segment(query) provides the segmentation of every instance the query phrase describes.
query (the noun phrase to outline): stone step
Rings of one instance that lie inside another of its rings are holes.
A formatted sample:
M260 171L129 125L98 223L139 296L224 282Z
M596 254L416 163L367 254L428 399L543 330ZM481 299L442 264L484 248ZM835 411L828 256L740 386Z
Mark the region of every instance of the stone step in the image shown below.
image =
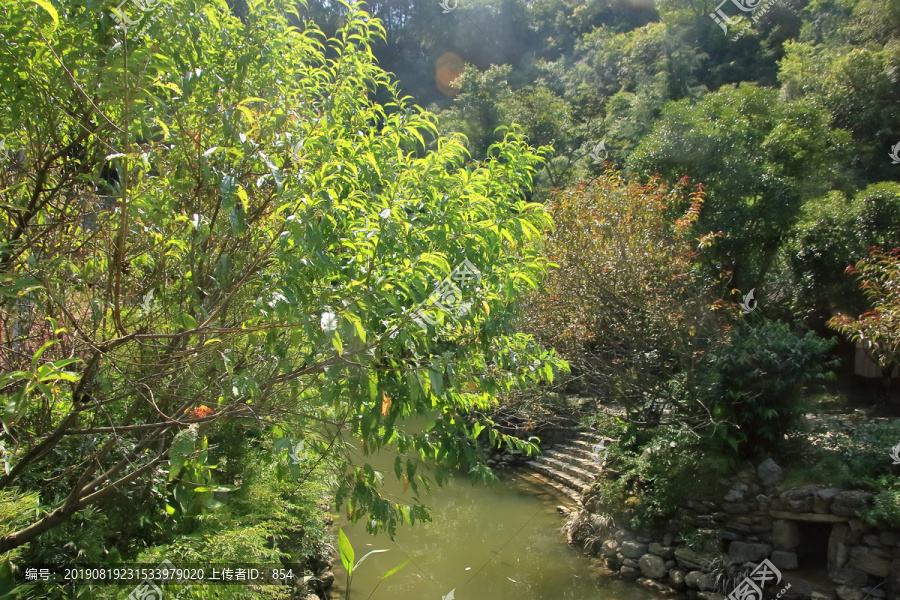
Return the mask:
M572 464L563 459L544 455L538 458L535 462L537 464L544 464L562 473L581 481L585 485L589 485L593 483L597 477L597 473L586 470Z
M586 444L582 445L585 442L575 442L568 444L557 444L552 447L552 451L560 452L563 453L590 461L593 461L593 454L591 450L591 446Z
M528 464L529 469L557 482L570 489L578 496L587 488L586 484L582 481L559 471L548 465L536 461Z
M557 459L569 465L574 466L596 476L600 471L600 467L589 453L588 457L580 456L564 449L556 448L542 452L542 456Z
M539 473L524 469L518 469L520 476L528 480L533 481L542 485L552 488L556 493L561 495L573 503L575 507L580 506L580 494L574 490L558 482Z

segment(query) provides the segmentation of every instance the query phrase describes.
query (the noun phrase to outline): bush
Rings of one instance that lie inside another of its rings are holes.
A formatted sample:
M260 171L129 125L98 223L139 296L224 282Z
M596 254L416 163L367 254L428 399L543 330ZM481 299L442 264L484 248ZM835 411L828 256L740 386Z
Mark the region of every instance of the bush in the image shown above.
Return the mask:
M798 426L804 407L800 399L800 387L806 383L834 378L830 370L838 362L826 360L826 353L836 341L820 338L810 331L792 330L789 324L774 321L744 319L733 330L729 345L719 355L717 365L719 382L716 388L718 397L714 404L714 414L737 427L736 435L726 438L735 451L740 443L745 443L744 454L755 454L767 450L764 445L783 439L784 435Z
M613 171L593 182L555 193L550 206L557 226L546 242L545 253L560 267L550 273L544 289L529 300L522 326L546 345L555 347L571 365L579 384L606 401L622 403L637 421L656 423L665 411L675 411L680 419L690 419L703 411L694 401L703 387L710 351L726 339L725 327L731 313L721 299L721 283L704 275L702 249L709 245L714 235L693 239L690 231L703 205L703 187L691 187L685 179L673 187L655 179L643 186L626 182Z
M712 489L718 478L734 465L728 456L712 451L708 443L709 439L702 437L684 425L669 425L642 431L637 439L622 429L623 438L610 447L609 462L611 469L598 485L601 501L606 511L628 522L628 526L640 530L648 530L668 518L687 500L706 489Z

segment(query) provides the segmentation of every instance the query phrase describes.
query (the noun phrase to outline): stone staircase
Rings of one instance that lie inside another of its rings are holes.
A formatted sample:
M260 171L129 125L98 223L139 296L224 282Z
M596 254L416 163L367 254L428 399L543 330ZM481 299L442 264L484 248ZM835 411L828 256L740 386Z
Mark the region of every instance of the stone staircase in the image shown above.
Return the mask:
M550 449L544 450L541 455L532 460L523 463L522 468L544 483L554 488L579 504L583 492L593 484L601 470L600 461L594 457L593 448L604 438L595 431L577 431L574 437L564 442L553 445Z

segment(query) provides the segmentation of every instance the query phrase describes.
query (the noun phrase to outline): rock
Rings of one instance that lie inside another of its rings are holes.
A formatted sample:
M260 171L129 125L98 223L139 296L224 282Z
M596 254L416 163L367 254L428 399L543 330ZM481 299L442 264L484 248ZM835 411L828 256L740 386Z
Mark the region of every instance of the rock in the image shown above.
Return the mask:
M318 577L322 588L326 589L330 588L333 584L335 580L335 576L333 572L327 571Z
M832 581L840 585L860 587L868 584L868 575L861 571L851 568L840 568L836 569L829 569L828 573Z
M676 592L663 583L647 578L639 578L636 583L654 590L660 595L666 596L675 594Z
M845 491L837 494L834 498L830 508L831 512L838 515L847 516L856 516L862 509L867 508L874 498L873 494L867 492L857 491Z
M626 579L636 579L640 576L640 572L637 568L626 566L622 566L619 572L622 577Z
M671 559L674 555L674 549L654 542L649 544L648 549L650 553L661 557L667 560Z
M816 591L812 591L810 595L810 600L834 600L834 597L831 595L827 595L823 593Z
M569 516L569 514L573 511L569 508L561 505L558 505L556 508L558 514L565 516Z
M803 486L803 487L786 490L779 495L779 500L781 500L786 510L793 512L810 513L813 509L813 499L819 488L812 486Z
M700 571L695 570L687 573L684 577L684 581L687 586L692 589L699 589L700 585L700 579L704 577L704 574Z
M900 600L900 557L896 557L891 563L889 570L889 576L886 578L885 583L888 593L888 597L892 600Z
M752 562L757 563L769 557L773 549L770 545L761 543L741 542L731 542L728 553L736 563Z
M853 547L850 551L849 567L880 578L886 578L889 570L890 561L879 556L870 549L865 547Z
M839 599L842 600L864 600L864 595L860 589L854 587L846 586L839 586L836 591Z
M886 531L882 531L880 534L880 541L883 545L888 547L896 545L900 540L900 535L892 532Z
M863 541L866 545L874 547L881 547L880 536L878 535L869 534L863 536Z
M782 479L782 470L770 457L761 463L757 468L756 473L760 481L764 486L769 487L778 485Z
M665 562L666 569L670 569L675 568L677 564L675 560L669 560Z
M639 560L639 567L644 576L653 579L662 579L666 574L665 561L660 557L653 554L644 554Z
M746 503L727 503L722 505L723 511L729 514L745 514L750 512L750 506Z
M838 523L833 525L828 544L828 569L839 569L845 567L849 558L849 553L848 538L850 531L850 526L846 523Z
M683 570L688 571L701 570L708 564L714 561L716 557L706 554L695 552L686 548L678 548L675 552L675 557L679 565ZM730 565L724 564L725 568Z
M629 558L623 558L622 561L622 565L634 568L639 568L639 561Z
M781 570L794 570L798 568L798 562L797 555L793 552L774 550L771 555L770 560L774 566Z
M799 528L796 522L784 519L776 519L773 523L773 547L778 550L788 551L793 550L800 546L801 542Z
M671 569L668 574L668 582L671 587L678 591L682 591L686 589L685 576L684 570L676 569Z
M725 502L741 502L744 498L744 493L741 491L735 489L731 489L724 497Z
M647 544L643 544L632 541L625 541L620 544L620 551L622 555L628 558L637 559L646 553L647 553L648 548Z
M617 543L621 544L626 541L634 540L634 534L627 530L619 530L615 532L614 538Z
M605 557L610 558L615 558L618 550L618 545L615 541L611 540L606 540L602 545L600 550L600 554Z
M826 514L830 512L830 505L832 502L834 496L838 494L840 490L833 488L828 488L823 490L819 490L814 496L813 511L820 514Z
M674 543L674 535L671 533L665 533L663 537L662 545L665 546L672 546Z
M647 544L648 544L653 541L652 537L647 535L641 534L636 537L636 541L640 543Z
M726 597L714 592L699 592L697 595L698 600L727 600Z

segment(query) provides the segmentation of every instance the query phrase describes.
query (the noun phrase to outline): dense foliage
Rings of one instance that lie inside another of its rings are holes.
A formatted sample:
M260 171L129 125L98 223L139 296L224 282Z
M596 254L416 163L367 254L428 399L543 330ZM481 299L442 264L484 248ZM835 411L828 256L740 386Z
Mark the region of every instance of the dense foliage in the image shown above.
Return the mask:
M3 499L22 508L0 531L0 551L22 556L54 544L55 528L94 518L91 541L66 545L63 558L107 556L114 546L127 558L146 545L174 543L178 535L196 532L235 493L231 515L215 517L221 525L248 511L239 505L262 455L275 464L301 442L313 460L269 474L297 488L328 478L352 520L364 519L372 531L428 518L417 492L429 484L423 465L435 465L438 483L455 467L490 479L475 439L524 448L526 443L462 418L471 409L488 413L498 391L552 376L561 363L510 327L510 310L521 291L534 287L547 266L532 244L552 223L543 207L526 199L544 150L530 148L515 129L507 130L482 162L468 163L461 138L437 138L434 116L399 99L385 72L374 64L371 46L385 31L358 7L351 7L342 27L329 39L285 2L254 2L239 20L224 2L175 1L146 12L126 31L92 4L2 1L0 32L0 128L5 160L0 176L1 407L4 469L0 481ZM394 473L412 489L405 498L389 499L378 493L383 475L367 465L364 455L383 445L397 453ZM290 514L292 491L272 482L273 501ZM412 413L431 417L424 431L404 429L400 423ZM258 518L247 534L258 542L277 531ZM299 516L285 519L280 528L304 521ZM269 454L246 448L246 437Z

